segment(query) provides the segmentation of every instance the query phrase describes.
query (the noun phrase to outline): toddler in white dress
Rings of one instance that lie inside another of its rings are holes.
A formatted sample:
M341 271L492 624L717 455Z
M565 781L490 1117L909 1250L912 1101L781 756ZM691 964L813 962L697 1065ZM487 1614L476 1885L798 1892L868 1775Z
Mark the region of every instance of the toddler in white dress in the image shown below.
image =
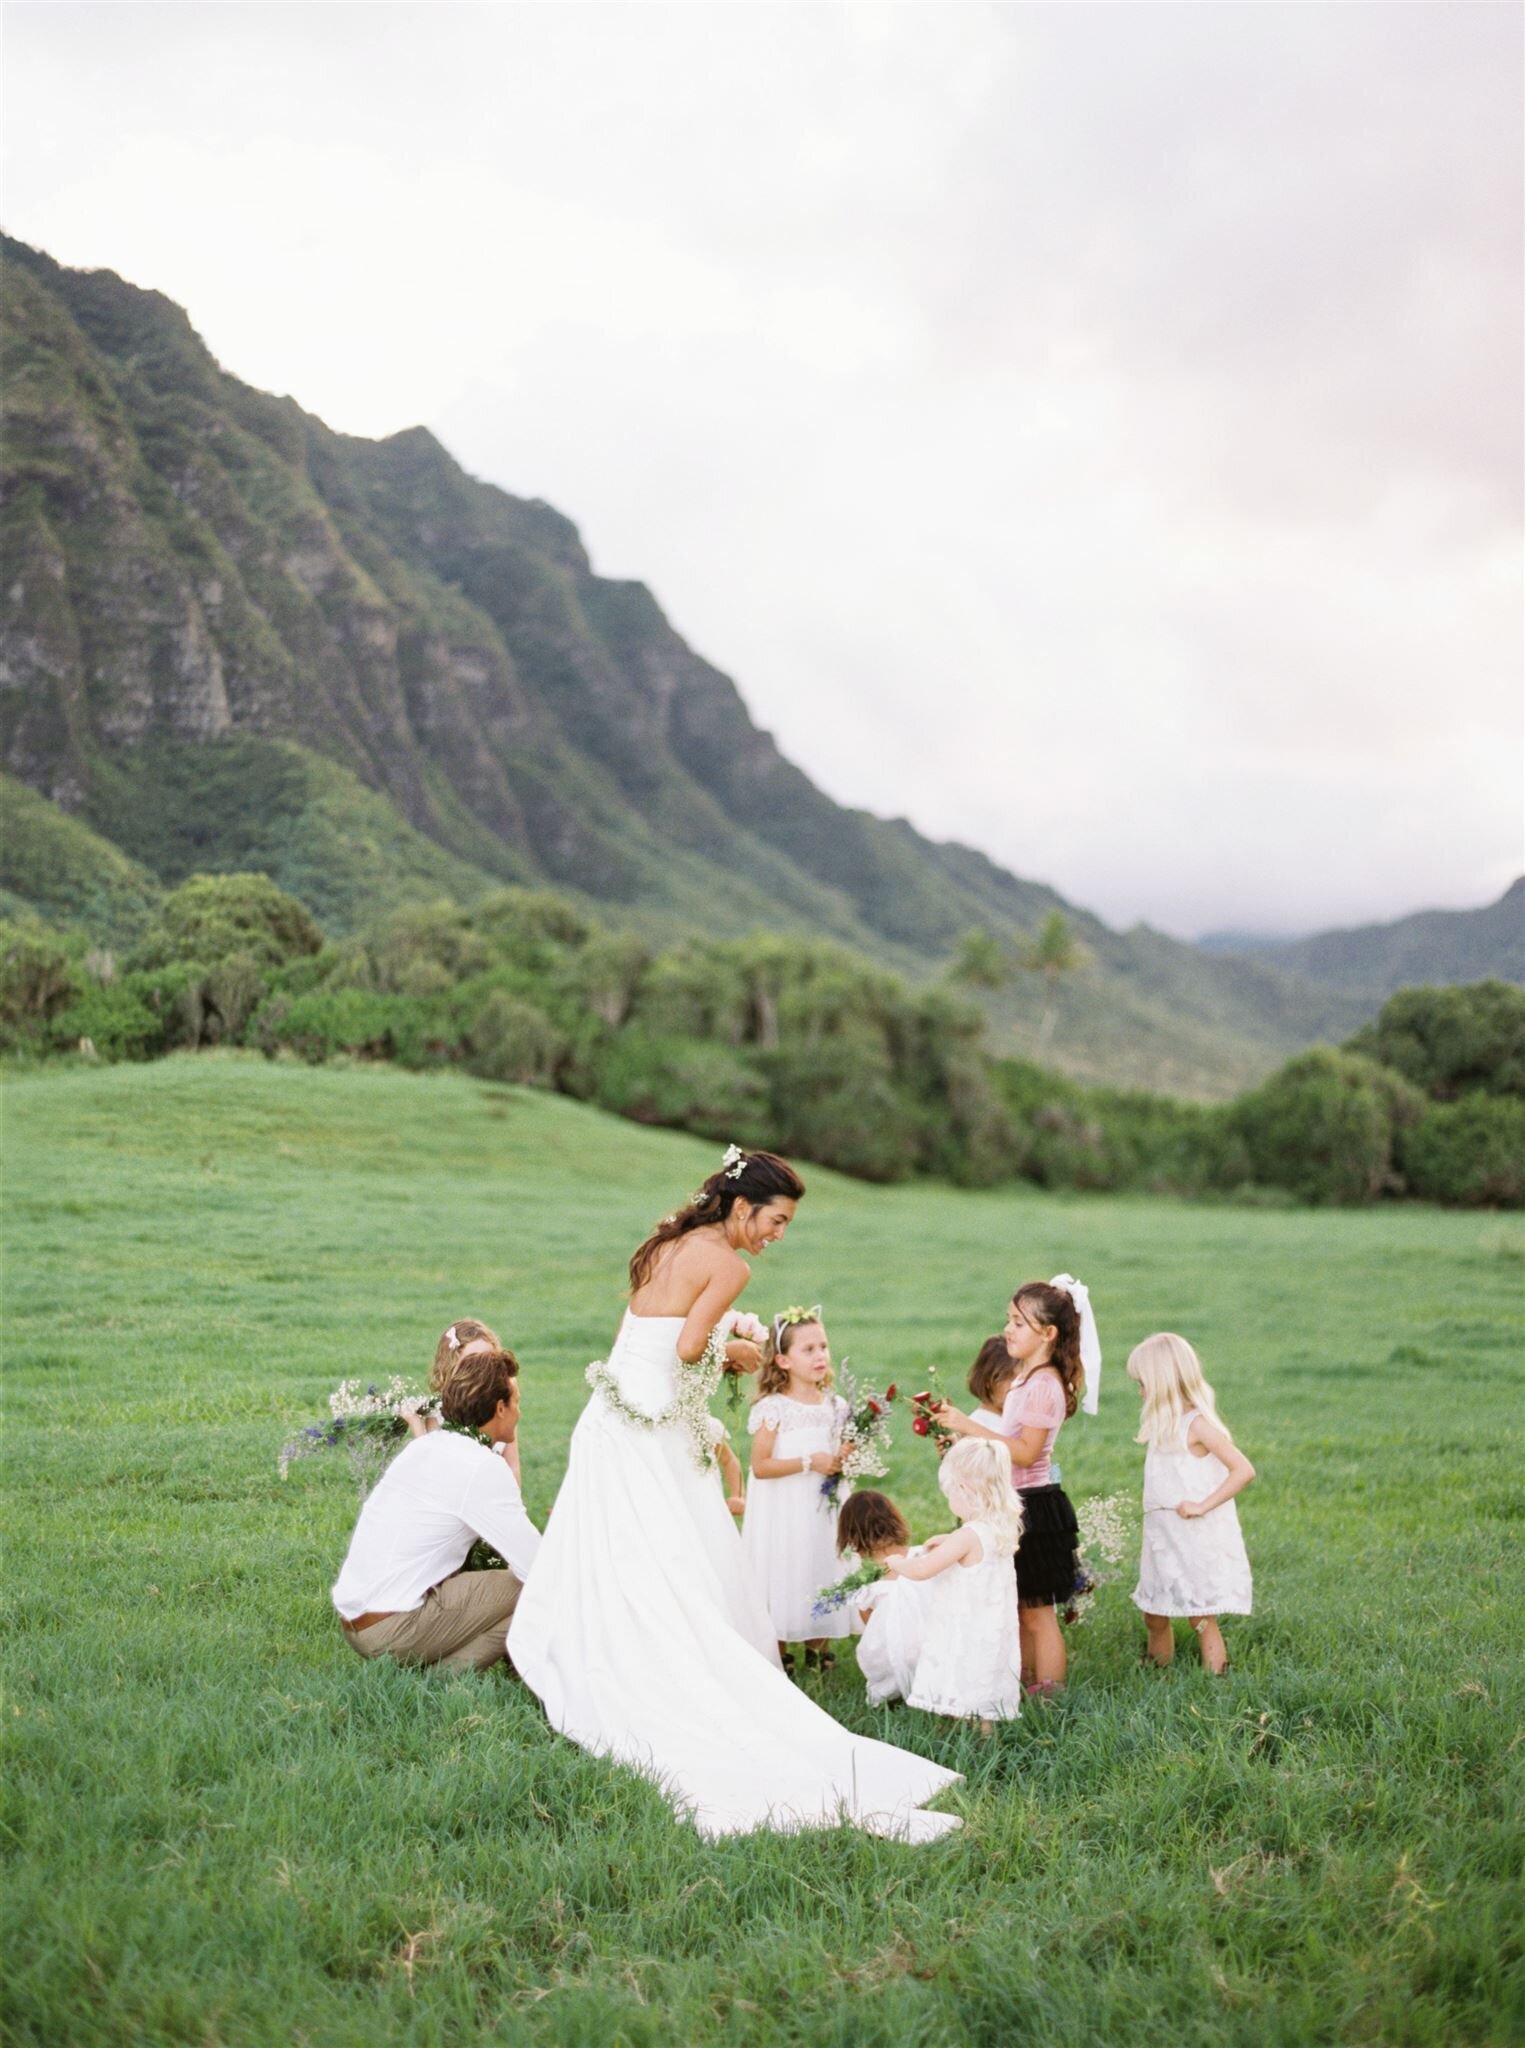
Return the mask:
M755 1585L768 1606L785 1670L794 1668L788 1644L804 1643L807 1668L830 1669L834 1661L825 1644L851 1633L852 1615L844 1609L822 1616L813 1611L821 1589L841 1576L836 1537L838 1502L822 1491L825 1480L840 1472L842 1434L849 1415L848 1402L831 1391L831 1354L819 1310L793 1309L775 1318L748 1424L753 1443L742 1537L744 1555Z
M1166 1666L1174 1654L1173 1617L1188 1617L1197 1633L1204 1666L1217 1675L1227 1670L1227 1650L1216 1618L1223 1613L1248 1614L1252 1611L1252 1578L1234 1499L1255 1477L1254 1468L1235 1445L1217 1415L1214 1397L1192 1345L1177 1335L1162 1332L1147 1339L1130 1354L1126 1371L1141 1389L1142 1419L1137 1440L1146 1444L1140 1577L1132 1599L1144 1613L1148 1635L1145 1663Z
M912 1682L924 1635L923 1616L929 1589L918 1581L887 1576L854 1592L847 1604L861 1633L857 1647L857 1663L871 1707L904 1697ZM837 1538L839 1551L888 1568L891 1558L921 1557L922 1546L913 1545L905 1519L894 1502L878 1491L866 1489L851 1494L838 1515Z
M998 1444L983 1438L966 1438L951 1448L941 1463L938 1482L962 1526L957 1531L929 1539L918 1556L889 1557L886 1569L897 1579L921 1584L926 1596L921 1615L923 1637L903 1697L908 1705L952 1717L976 1719L986 1734L996 1722L1018 1717L1022 1692L1019 1629L1012 1565L1022 1526L1022 1500L1011 1484L1009 1454Z

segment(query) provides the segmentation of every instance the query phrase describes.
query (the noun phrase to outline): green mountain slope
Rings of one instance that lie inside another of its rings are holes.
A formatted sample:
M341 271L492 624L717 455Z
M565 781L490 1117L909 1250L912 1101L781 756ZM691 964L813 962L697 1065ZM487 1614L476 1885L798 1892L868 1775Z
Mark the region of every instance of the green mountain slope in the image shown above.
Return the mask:
M0 774L0 914L33 913L52 923L81 925L111 943L127 943L141 932L162 892L155 875L93 830L9 775Z
M991 1000L997 1038L1093 1075L1209 1093L1227 1092L1310 1038L1347 1031L1371 1006L1337 999L1274 966L1214 957L1146 930L1119 934L970 850L831 802L755 726L732 682L686 646L644 586L596 577L572 525L553 509L472 480L422 428L375 443L335 434L292 402L256 392L219 369L178 307L107 272L68 272L39 252L4 241L6 429L0 765L168 881L199 868L264 867L336 927L353 926L401 894L442 890L465 896L503 879L559 887L650 933L771 929L837 938L915 974L936 970L974 925L1011 939L1058 907L1071 915L1093 963L1048 1011L1027 989Z
M1494 903L1472 911L1433 911L1417 913L1391 923L1327 931L1294 941L1250 940L1225 934L1205 941L1213 950L1252 956L1326 986L1360 996L1384 996L1405 985L1441 985L1495 978L1525 984L1525 879L1516 880Z

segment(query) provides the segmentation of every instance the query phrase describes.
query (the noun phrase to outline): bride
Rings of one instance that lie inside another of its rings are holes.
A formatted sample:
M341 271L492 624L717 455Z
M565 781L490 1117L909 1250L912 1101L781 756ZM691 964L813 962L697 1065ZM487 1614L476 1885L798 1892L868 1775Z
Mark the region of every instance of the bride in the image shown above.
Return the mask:
M676 1809L707 1835L854 1823L871 1832L922 1842L959 1825L956 1817L919 1810L960 1775L891 1745L852 1735L794 1686L781 1669L770 1619L746 1572L739 1538L711 1469L710 1395L725 1370L756 1370L756 1347L724 1336L724 1318L751 1276L746 1260L783 1236L805 1187L790 1165L773 1154L733 1149L695 1197L641 1244L630 1262L631 1300L610 1357L587 1371L593 1392L571 1438L568 1468L507 1638L512 1663L541 1699L552 1726L587 1749L634 1767L659 1782Z

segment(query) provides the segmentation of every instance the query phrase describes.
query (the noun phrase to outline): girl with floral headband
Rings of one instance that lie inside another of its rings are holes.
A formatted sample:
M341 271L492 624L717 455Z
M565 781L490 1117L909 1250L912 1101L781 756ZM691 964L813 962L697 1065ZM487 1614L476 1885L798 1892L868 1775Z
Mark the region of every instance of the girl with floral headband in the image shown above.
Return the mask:
M789 1308L774 1318L748 1423L753 1440L742 1548L755 1583L767 1603L785 1670L794 1671L790 1643L804 1643L806 1668L829 1670L835 1662L826 1642L851 1634L851 1617L845 1608L822 1617L814 1612L820 1589L840 1576L836 1534L837 1501L822 1488L842 1467L842 1435L849 1416L848 1403L833 1391L830 1347L819 1308Z

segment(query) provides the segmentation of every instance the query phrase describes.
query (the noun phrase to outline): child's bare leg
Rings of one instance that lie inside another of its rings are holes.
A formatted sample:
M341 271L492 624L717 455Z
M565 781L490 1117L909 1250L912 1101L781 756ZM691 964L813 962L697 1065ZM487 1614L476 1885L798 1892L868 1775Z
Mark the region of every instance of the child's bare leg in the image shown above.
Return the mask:
M1032 1610L1019 1606L1019 1635L1021 1680L1024 1687L1029 1687L1034 1682L1035 1666L1035 1648L1029 1616Z
M1045 1688L1062 1686L1065 1682L1067 1666L1066 1651L1062 1631L1054 1607L1027 1607L1022 1612L1030 1632L1033 1676L1031 1682L1034 1686Z
M1228 1658L1226 1646L1215 1616L1193 1616L1190 1621L1197 1634L1204 1667L1213 1675L1222 1675L1227 1668Z
M1173 1628L1170 1618L1145 1612L1144 1616L1147 1632L1146 1662L1161 1667L1169 1665L1173 1658L1175 1646Z

